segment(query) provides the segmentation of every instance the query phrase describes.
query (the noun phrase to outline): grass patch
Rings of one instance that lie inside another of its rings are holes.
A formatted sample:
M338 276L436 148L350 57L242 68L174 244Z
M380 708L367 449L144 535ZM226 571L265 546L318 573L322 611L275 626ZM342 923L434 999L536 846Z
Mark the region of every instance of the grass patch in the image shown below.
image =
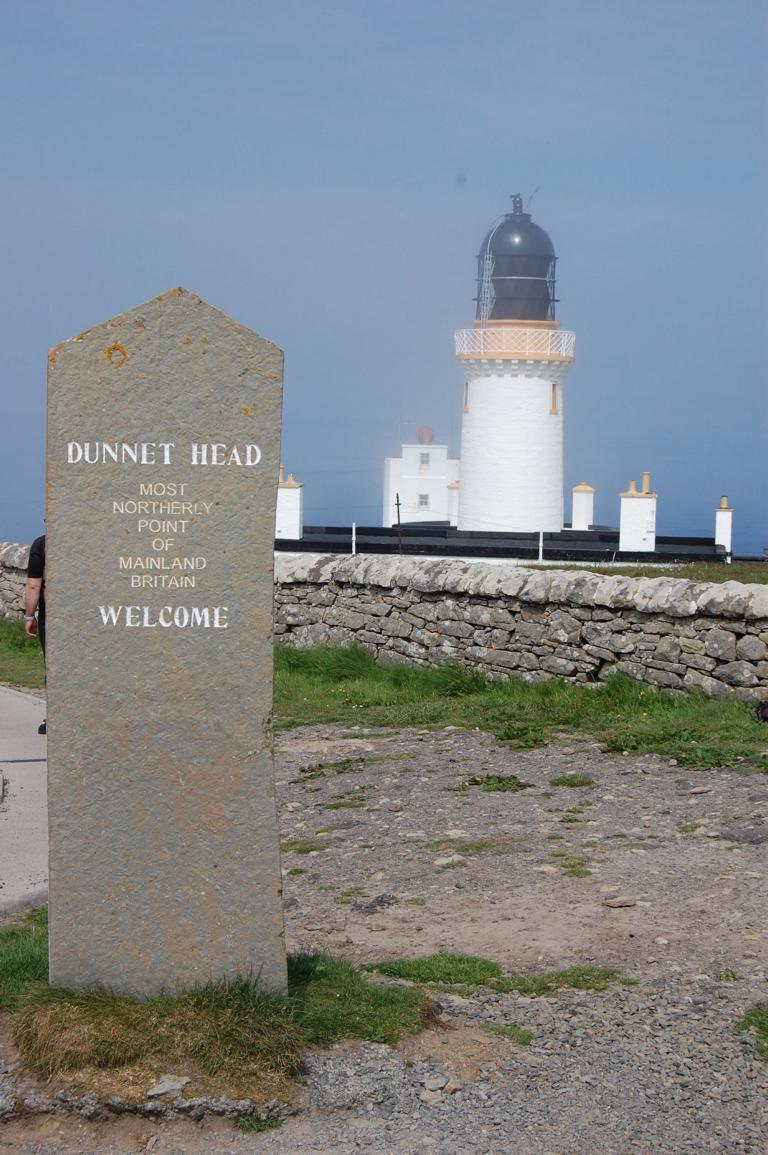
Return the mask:
M257 1116L238 1116L233 1121L233 1126L244 1133L260 1133L275 1129L283 1123L280 1117L272 1116L262 1119Z
M595 785L595 781L588 775L575 772L568 772L549 780L549 784L555 787L578 788L583 788L590 787Z
M44 982L48 975L48 933L47 910L43 908L27 912L19 921L0 928L0 1009L14 1010L21 992L31 983Z
M401 959L368 967L389 976L406 980L419 984L463 991L478 987L483 987L501 993L517 992L533 996L547 995L566 987L585 990L604 990L612 982L617 981L619 973L616 969L594 966L580 966L534 975L515 973L505 973L499 965L485 958L454 953L440 953L415 959Z
M532 1032L515 1024L503 1026L488 1025L485 1029L508 1038L519 1045L524 1046L528 1046L532 1043L534 1036Z
M361 773L365 768L366 759L362 757L352 757L333 762L322 762L299 768L300 778L291 780L291 784L295 784L326 777L326 772L333 772L337 775L351 773Z
M738 1030L750 1033L754 1036L758 1054L764 1059L768 1060L768 1003L760 1003L751 1008L736 1025Z
M7 684L41 689L45 683L45 671L41 648L37 638L30 638L25 632L21 621L0 620L0 681Z
M491 979L501 978L503 971L499 965L482 957L453 953L439 953L419 958L396 960L370 967L390 977L405 979L416 983L433 984L481 984Z
M691 821L678 824L678 832L685 835L695 834L700 829L704 829L707 824L695 821Z
M598 739L605 749L673 756L682 767L736 766L741 760L757 758L765 747L765 730L748 705L728 699L711 700L700 694L673 695L619 675L590 688L558 681L530 684L515 679L494 683L465 671L442 667L378 666L366 650L352 649L277 649L275 667L275 708L278 727L314 723L360 724L363 715L367 727L426 728L454 725L488 730L515 746L555 741L561 732L578 732Z
M12 1029L24 1065L39 1076L142 1100L147 1086L164 1070L188 1071L204 1081L207 1092L250 1097L262 1102L286 1092L299 1071L302 1051L309 1045L325 1045L343 1036L390 1043L419 1030L434 1011L426 995L418 989L372 983L355 967L326 955L289 955L287 995L268 994L252 979L215 983L176 995L141 1001L103 989L63 990L47 986L46 911L37 911L0 930L0 990L5 1008L13 1012Z
M288 853L294 853L304 855L327 850L331 848L331 843L312 840L290 840L281 844L281 851Z
M321 803L319 808L325 810L362 809L367 808L369 798L363 793L355 795L345 796L328 803Z
M375 1042L392 1043L409 1034L417 1033L422 1027L429 1005L424 995L416 990L367 982L358 969L329 956L297 955L289 958L289 990L295 1000L293 1015L305 1043L324 1045L342 1037L353 1037Z
M490 774L483 776L474 776L464 781L459 786L448 789L463 791L470 787L480 786L485 792L517 792L532 788L534 784L522 781L515 775L496 775Z
M469 854L482 853L491 850L495 850L499 848L499 843L494 840L486 839L470 840L464 841L447 838L442 838L429 843L429 848L436 851L442 850L448 848L453 849L456 853Z

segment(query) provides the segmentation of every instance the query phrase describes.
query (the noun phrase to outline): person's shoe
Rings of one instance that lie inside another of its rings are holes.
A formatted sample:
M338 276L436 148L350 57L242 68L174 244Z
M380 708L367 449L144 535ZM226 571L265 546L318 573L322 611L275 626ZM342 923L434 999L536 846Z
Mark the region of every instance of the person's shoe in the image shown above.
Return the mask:
M43 721L38 728L38 735L47 735L47 727L46 720Z

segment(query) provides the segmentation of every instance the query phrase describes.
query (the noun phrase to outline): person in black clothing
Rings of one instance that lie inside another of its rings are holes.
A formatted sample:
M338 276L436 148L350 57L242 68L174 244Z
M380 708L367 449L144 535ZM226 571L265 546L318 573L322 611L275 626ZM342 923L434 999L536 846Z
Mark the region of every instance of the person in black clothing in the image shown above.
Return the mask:
M45 655L46 630L45 585L45 534L33 541L30 551L24 600L24 623L25 631L30 637L38 636L44 657ZM46 734L46 722L44 719L37 731L41 734Z

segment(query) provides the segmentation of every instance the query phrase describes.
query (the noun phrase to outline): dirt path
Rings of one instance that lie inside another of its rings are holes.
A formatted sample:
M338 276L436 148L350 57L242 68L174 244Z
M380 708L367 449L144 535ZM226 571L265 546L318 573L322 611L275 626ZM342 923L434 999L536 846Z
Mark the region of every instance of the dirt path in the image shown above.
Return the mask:
M639 983L602 992L567 991L548 999L488 995L469 1000L440 996L446 1027L409 1041L396 1052L372 1045L339 1048L309 1059L301 1112L273 1133L242 1137L225 1122L150 1124L124 1119L94 1123L57 1117L14 1122L0 1129L0 1151L40 1155L153 1151L158 1155L238 1152L419 1153L426 1151L529 1155L668 1155L686 1152L765 1152L767 1067L733 1025L746 1008L766 995L765 879L768 874L768 779L763 775L721 770L693 773L657 757L605 756L594 743L563 736L563 745L514 752L483 733L457 730L382 732L313 726L280 735L278 745L278 794L282 812L288 949L326 950L363 962L448 950L484 955L513 970L542 970L589 962L615 966ZM514 775L529 786L522 790L489 792L468 780ZM531 1029L535 1041L525 1049L488 1030L515 1023ZM594 783L579 787L550 785L567 774L583 775ZM445 1075L460 1084L455 1094L429 1085Z

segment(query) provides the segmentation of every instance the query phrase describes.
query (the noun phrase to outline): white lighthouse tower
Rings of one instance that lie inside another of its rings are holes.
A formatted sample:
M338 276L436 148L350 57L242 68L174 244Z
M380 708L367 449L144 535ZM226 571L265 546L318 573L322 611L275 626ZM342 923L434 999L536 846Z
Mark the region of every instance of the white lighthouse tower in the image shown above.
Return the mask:
M464 409L462 425L458 529L468 531L513 532L559 532L563 527L563 380L574 358L575 333L559 329L555 316L555 250L549 237L523 210L522 197L513 196L513 211L496 220L483 242L479 256L477 311L474 327L455 332L455 353L464 373Z

